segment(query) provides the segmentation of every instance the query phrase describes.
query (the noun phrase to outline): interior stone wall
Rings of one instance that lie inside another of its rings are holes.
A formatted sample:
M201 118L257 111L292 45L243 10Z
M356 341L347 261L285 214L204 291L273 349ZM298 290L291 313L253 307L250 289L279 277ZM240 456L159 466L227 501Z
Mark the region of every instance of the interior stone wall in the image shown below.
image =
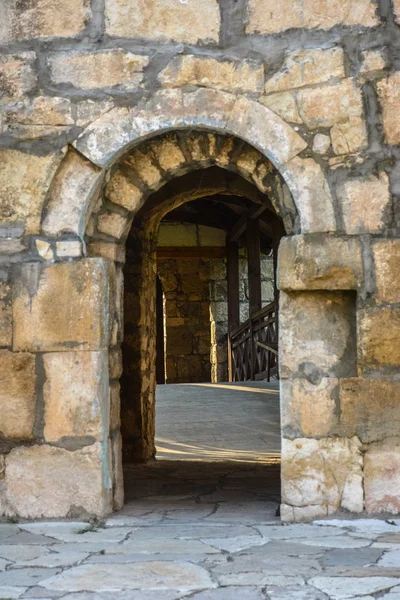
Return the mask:
M0 28L0 115L0 514L30 517L75 515L84 512L102 515L122 503L121 456L117 382L120 371L122 275L127 234L135 214L156 190L183 173L212 163L243 177L271 200L287 231L280 248L279 283L281 290L282 515L285 520L309 519L343 509L355 513L400 513L399 390L398 373L400 362L399 201L400 5L386 0L284 0L278 3L267 0L193 0L187 4L173 0L74 0L62 3L33 0L28 3L6 2ZM152 239L142 235L143 254L128 266L134 276L125 296L125 307L139 318L125 321L125 356L131 349L141 368L129 372L136 398L122 410L124 447L150 458L153 452L154 378L149 362L152 349L151 311L154 307L151 286L140 286L154 271ZM195 129L201 133L192 137L176 133Z

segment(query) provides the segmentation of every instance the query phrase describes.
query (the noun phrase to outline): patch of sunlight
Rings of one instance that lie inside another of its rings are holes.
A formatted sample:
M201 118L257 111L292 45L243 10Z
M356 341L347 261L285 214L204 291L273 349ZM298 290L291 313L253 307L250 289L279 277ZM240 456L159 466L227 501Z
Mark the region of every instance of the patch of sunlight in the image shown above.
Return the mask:
M213 388L226 389L232 391L237 391L253 393L271 394L275 394L279 395L279 389L265 389L253 387L239 386L233 384L231 385L227 384L199 383L192 383L183 385L189 386L204 387Z
M196 445L185 443L181 443L161 438L156 438L157 459L187 460L217 460L219 461L226 460L238 462L252 462L274 464L280 464L280 452L276 451L261 452L231 448L222 448L214 446L202 445Z

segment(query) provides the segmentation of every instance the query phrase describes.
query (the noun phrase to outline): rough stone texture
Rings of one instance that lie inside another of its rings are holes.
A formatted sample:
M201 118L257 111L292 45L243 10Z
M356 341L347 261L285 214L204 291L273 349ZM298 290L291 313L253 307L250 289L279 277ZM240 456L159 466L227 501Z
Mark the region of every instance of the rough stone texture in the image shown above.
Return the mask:
M315 50L304 50L292 52L287 55L281 68L266 82L265 89L265 93L278 92L282 92L291 89L326 82L331 78L343 78L345 75L343 58L343 52L339 47L326 50L317 49Z
M31 101L19 102L13 104L7 107L4 111L4 121L5 131L11 135L24 139L34 139L45 135L56 134L69 131L74 122L70 100L60 97L55 97L39 96Z
M390 197L388 177L385 173L381 173L379 177L371 176L365 179L350 179L338 188L338 197L341 204L345 232L351 234L374 233L378 233L385 229L388 223L391 198Z
M98 231L105 234L115 238L119 240L125 236L128 232L130 222L125 216L109 211L107 211L99 215L97 222L97 227Z
M379 71L385 69L386 65L386 60L384 55L381 50L366 50L361 53L362 62L360 68L360 73L364 74L373 71Z
M313 1L287 0L274 5L264 0L250 0L248 11L248 23L246 29L247 33L272 34L294 28L309 28L328 29L337 25L354 25L373 26L378 24L375 5L369 0L342 0L327 3L322 0Z
M350 438L355 435L365 444L383 440L387 437L398 435L398 427L400 404L400 382L380 379L355 378L341 381L339 398L340 406L340 435Z
M160 74L159 79L163 86L170 87L180 87L186 85L195 85L231 91L241 91L256 92L262 90L264 83L264 70L263 65L255 61L246 60L238 61L226 60L222 62L215 59L189 55L176 57Z
M33 435L33 429L36 413L36 389L35 356L27 353L13 353L7 350L0 350L0 410L2 415L0 425L0 435L12 439L31 439Z
M398 438L387 438L386 440L370 445L365 455L364 464L364 471L365 503L367 511L371 513L389 512L390 513L398 514L400 510L400 503L398 491L400 484L400 455L399 446L400 442Z
M282 443L282 501L288 505L302 507L310 505L320 506L327 505L333 511L341 507L354 512L362 512L363 506L362 466L361 444L357 438L349 439L342 438L317 440L304 438L292 440L284 439Z
M48 353L43 356L45 376L45 382L43 390L44 404L44 437L47 442L57 442L68 437L82 437L89 436L101 441L108 434L109 418L109 401L108 364L106 352L101 352L70 352Z
M285 120L292 123L302 124L302 120L299 114L295 97L289 92L280 92L282 93L271 94L261 97L260 101L274 112Z
M368 308L360 309L357 314L358 332L358 349L360 365L363 370L368 369L379 369L387 367L397 367L400 363L400 308L383 307L385 308Z
M281 424L285 437L312 437L316 438L328 436L337 427L339 419L337 403L338 389L338 380L334 378L323 378L317 386L305 379L282 380L281 385L282 405Z
M40 219L46 194L53 177L61 159L59 152L40 157L14 150L0 150L0 217L3 224L22 227L26 234L36 234L40 232Z
M330 137L323 134L316 134L313 141L313 151L318 154L322 154L322 155L327 153L330 147L331 143Z
M299 112L304 123L311 129L319 127L331 127L338 123L342 124L352 118L361 117L363 111L361 93L354 80L349 78L335 85L328 85L300 90L298 94L298 102Z
M95 515L102 516L111 510L109 487L109 465L100 442L79 450L71 451L46 445L15 448L6 458L6 480L8 514L16 514L25 518L37 518L43 515L50 517L66 517L73 508Z
M43 233L49 235L59 235L63 233L70 233L83 234L86 226L86 212L91 196L95 191L100 179L99 171L89 162L74 152L69 152L63 161L52 183L46 208L45 216L42 227Z
M363 281L363 268L361 252L361 245L358 239L333 237L333 236L313 235L305 236L295 236L284 238L281 242L279 249L278 276L278 286L282 291L319 290L349 290L359 288Z
M37 79L33 66L37 57L35 52L25 52L17 54L3 54L0 58L0 65L1 69L0 78L0 97L11 98L19 98L31 91L36 87Z
M350 376L355 375L356 364L355 335L355 299L351 293L339 292L299 292L289 294L281 293L280 304L280 374L282 378L288 378L298 373L312 381L318 383L323 376Z
M396 239L389 240L377 240L372 244L375 269L375 276L377 288L377 298L380 303L390 302L395 303L399 302L400 298L400 272L399 268L400 260L400 240Z
M60 258L76 258L82 256L82 243L78 241L70 240L72 241L60 241L56 242L56 246L57 256Z
M91 15L90 4L89 0L69 0L61 5L55 5L52 0L34 0L27 5L16 0L7 0L3 8L2 21L0 28L0 43L5 43L16 40L24 40L37 38L66 37L72 37L80 33L85 27Z
M152 0L128 0L123 4L114 0L106 0L106 33L111 36L126 37L137 37L149 40L170 40L195 44L200 41L205 42L217 42L219 37L220 18L219 7L216 0L195 0L187 4L173 0L163 0L159 2Z
M0 347L12 346L12 311L11 290L11 286L5 283L0 282Z
M106 187L106 197L112 202L125 208L130 211L135 212L140 208L143 202L143 195L140 189L131 182L128 178L121 170L117 170Z
M21 266L14 290L13 313L13 350L52 351L70 351L71 347L77 350L96 350L106 346L108 342L108 291L110 271L105 261L93 258L71 263L60 263L48 266L38 263L28 263Z
M77 88L86 90L118 86L125 90L135 90L143 80L143 69L149 64L149 58L119 49L113 49L90 53L76 53L66 52L54 55L48 59L51 79L56 84L70 84Z
M382 114L385 137L387 144L400 144L400 126L397 117L400 105L400 95L399 91L400 73L399 71L397 71L377 83L377 89L383 114Z

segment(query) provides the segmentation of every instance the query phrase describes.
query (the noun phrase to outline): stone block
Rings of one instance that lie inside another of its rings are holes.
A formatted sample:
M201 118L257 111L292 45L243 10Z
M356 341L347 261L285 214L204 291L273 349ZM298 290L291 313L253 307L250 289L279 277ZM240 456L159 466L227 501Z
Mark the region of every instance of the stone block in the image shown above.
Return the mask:
M226 321L228 317L228 305L226 301L224 302L210 302L210 317L211 321L219 322L222 321Z
M0 282L0 347L12 346L12 293L11 286L3 282Z
M1 416L0 427L0 435L10 439L19 439L26 440L32 438L36 415L36 387L35 356L27 353L14 353L7 350L0 350L0 412Z
M353 238L343 238L320 234L286 237L282 239L279 247L278 268L278 288L284 291L319 290L348 290L357 289L363 284L363 266L360 240Z
M400 309L388 307L376 308L371 308L367 307L358 311L357 316L359 361L361 370L372 369L379 369L387 367L394 367L398 368L400 364Z
M0 57L0 97L15 99L23 97L27 93L32 91L37 86L37 78L34 67L37 57L35 52L24 52L15 54L2 54Z
M220 14L217 0L196 0L187 3L177 2L173 0L126 0L123 4L118 0L105 0L106 34L115 37L136 38L148 40L172 40L178 42L194 44L201 42L219 42Z
M89 207L88 205L90 198L95 192L101 181L101 176L98 169L76 152L70 151L63 161L53 181L49 194L46 213L42 226L43 233L47 235L60 235L64 233L73 233L81 236L85 233L86 223L85 217Z
M400 126L398 116L400 108L400 71L396 71L386 78L378 82L377 83L377 89L382 111L382 117L385 136L385 139L388 144L395 145L400 144Z
M317 134L314 136L313 145L313 150L316 154L320 154L323 155L327 153L331 145L331 141L329 136L322 134Z
M366 510L370 513L389 513L398 514L400 511L400 438L389 438L384 441L372 444L368 448L364 460L364 476L365 502Z
M79 512L101 517L112 511L109 449L104 450L102 444L98 442L78 450L72 451L45 445L14 448L6 458L6 474L5 478L9 513L23 518L64 517Z
M375 277L377 289L376 297L380 303L396 303L400 302L400 239L388 239L386 240L374 240L372 246L375 269Z
M361 53L361 59L360 74L364 74L373 71L379 71L385 69L386 65L386 60L382 50L367 50L362 52Z
M96 101L91 99L87 99L77 103L76 106L76 125L80 127L87 127L91 123L113 108L114 104L112 100L108 99Z
M114 381L110 383L110 430L113 431L119 430L121 423L121 412L120 389L120 385L118 381Z
M124 478L122 464L122 437L120 431L113 436L112 443L113 480L113 510L122 510L124 503Z
M9 124L17 123L22 125L47 126L66 126L75 124L72 115L71 102L68 98L56 97L39 96L30 101L20 102L9 105L4 112L5 121Z
M174 58L160 74L159 79L164 87L181 87L185 85L193 85L230 91L255 92L262 90L264 83L264 68L262 64L253 60L218 60L213 58L190 55L182 55Z
M400 24L400 0L393 0L393 9L395 17L396 23L399 24Z
M366 123L361 117L351 117L343 123L338 123L333 126L331 130L331 137L333 152L338 155L355 153L368 147L368 140Z
M380 379L368 379L359 377L340 381L340 391L339 395L340 407L340 437L352 437L356 435L365 444L384 440L385 438L398 435L398 423L400 419L400 382L396 381Z
M356 375L355 320L355 294L348 292L298 292L289 294L281 293L280 300L279 330L280 334L280 372L281 378L290 378L294 374L298 374L315 383L319 383L323 377L350 377Z
M303 158L296 157L283 166L281 172L290 188L294 202L299 212L301 228L302 233L331 232L336 230L336 224L331 193L323 171L321 167L317 162L310 158L301 159Z
M144 152L137 150L129 155L125 161L127 165L133 169L141 181L149 187L153 189L158 189L163 177L160 171L154 163L154 156L149 152Z
M288 53L280 69L266 82L265 89L265 93L282 92L291 89L327 82L332 78L345 78L344 63L344 57L342 48L332 48L330 49L321 49L301 50Z
M289 438L312 437L316 438L331 436L337 428L339 419L338 396L338 379L332 378L322 378L318 385L304 379L281 380L281 425L284 437Z
M378 233L386 228L388 224L390 208L390 194L388 176L382 172L378 178L372 175L364 179L355 178L347 180L346 182L338 186L337 193L338 199L341 205L344 224L345 232L349 234Z
M131 182L127 176L118 168L114 173L105 190L106 196L113 203L121 206L132 212L136 212L142 205L144 200L144 196L141 190Z
M124 90L135 90L143 80L143 71L149 62L149 57L136 54L120 49L111 49L91 53L85 52L64 52L52 55L48 60L51 80L55 84L69 84L78 89L86 90L119 87Z
M338 123L343 124L351 118L357 117L361 117L363 113L361 91L354 80L349 78L344 80L337 84L333 85L324 85L300 90L297 97L298 101L298 106L300 115L306 126L312 129L320 127L331 127Z
M46 351L97 350L108 346L109 330L109 293L111 265L102 259L89 258L74 262L69 262L46 265L42 263L26 263L18 267L15 278L13 308L13 350L34 351Z
M357 438L349 439L337 438L333 439L327 438L318 440L303 438L292 440L282 439L282 503L296 507L305 507L311 505L328 507L330 513L340 508L356 512L363 512L363 497L362 474L363 462L361 450L361 444Z
M45 197L53 177L62 157L60 153L56 153L45 156L37 156L28 154L15 150L0 150L0 219L4 225L17 226L22 227L26 234L40 234L40 220Z
M376 13L376 5L370 0L341 0L327 2L323 0L284 0L277 3L272 3L267 0L250 0L248 7L248 23L246 27L246 33L273 34L295 28L321 29L326 30L338 25L360 25L366 27L373 27L379 23Z
M97 223L97 228L99 232L110 236L115 238L119 240L123 238L127 235L130 224L131 221L127 219L127 217L112 211L105 211L98 216Z
M81 438L88 437L99 441L108 437L109 419L109 399L107 351L100 352L67 352L47 353L43 355L45 379L43 390L44 404L44 437L47 442L61 442L69 438ZM73 447L74 440L70 439Z
M163 171L169 174L176 174L182 166L187 162L176 136L171 134L155 141L151 142L151 152L157 162Z
M93 257L101 257L113 262L124 263L126 256L126 252L125 245L111 242L95 241L91 241L87 246L87 252L88 256Z
M302 120L299 114L295 97L291 92L281 92L262 96L259 100L260 102L269 108L283 119L291 123L302 124Z
M67 240L63 241L56 242L56 253L59 258L76 258L82 256L82 242L75 240Z
M58 4L51 0L31 0L28 4L19 2L15 0L7 0L2 11L2 22L0 26L0 43L4 44L13 41L41 38L64 37L73 37L80 33L86 26L91 16L90 0L70 0L64 3Z

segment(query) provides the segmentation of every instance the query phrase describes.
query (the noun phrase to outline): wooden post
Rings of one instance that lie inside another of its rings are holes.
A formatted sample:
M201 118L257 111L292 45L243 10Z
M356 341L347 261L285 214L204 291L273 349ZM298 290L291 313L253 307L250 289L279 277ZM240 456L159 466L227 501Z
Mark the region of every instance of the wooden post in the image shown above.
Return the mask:
M231 343L231 332L240 322L239 293L239 259L238 242L228 242L227 247L227 274L228 296L228 368L229 380L230 382L234 381L234 371Z
M163 298L162 284L160 279L157 275L156 302L156 380L157 384L165 384L165 362L164 339L164 321Z
M250 219L247 221L246 234L247 241L248 275L249 297L249 312L251 317L253 313L261 309L262 304L261 297L261 273L260 250L260 238L259 223L258 219Z

